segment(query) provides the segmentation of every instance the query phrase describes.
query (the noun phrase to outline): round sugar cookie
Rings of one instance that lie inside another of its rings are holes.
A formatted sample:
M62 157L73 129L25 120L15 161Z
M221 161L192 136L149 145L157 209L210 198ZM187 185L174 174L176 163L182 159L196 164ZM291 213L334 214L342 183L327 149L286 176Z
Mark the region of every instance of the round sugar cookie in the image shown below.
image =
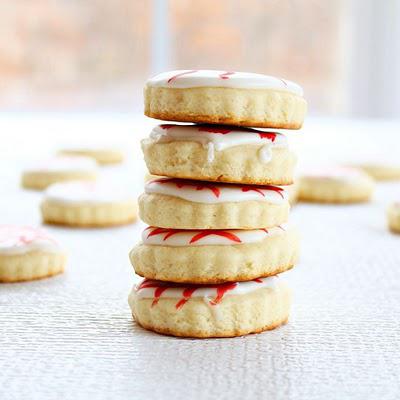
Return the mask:
M298 129L302 126L307 107L301 87L290 81L261 74L241 72L206 70L181 70L165 72L157 75L147 81L144 90L145 114L150 117L170 121L175 121L257 127L291 129Z
M148 182L145 186L145 193L139 197L139 210L140 218L148 225L164 228L183 229L253 229L274 227L286 222L288 218L289 206L286 193L282 188L274 186L240 185L184 180L172 178L161 178Z
M279 277L275 276L244 282L232 282L216 285L197 285L179 284L146 279L132 289L129 298L129 303L134 318L138 324L147 329L167 335L202 338L217 337L234 337L273 329L287 322L289 315L291 299L291 293L288 287Z
M55 183L76 180L85 180L92 181L97 178L97 163L92 159L88 157L55 157L50 159L42 161L25 170L22 175L22 185L24 188L42 190Z
M137 209L136 202L133 196L122 187L103 182L68 182L52 185L46 191L41 206L42 217L45 223L82 227L104 227L128 224L136 220L137 216Z
M377 163L367 163L363 164L359 164L358 167L360 168L376 181L391 181L400 180L400 165L393 164Z
M59 151L59 154L63 156L84 156L92 158L100 165L105 165L118 164L124 161L124 155L120 150L111 148L93 148L87 147L85 148L66 148Z
M393 202L388 208L387 213L388 225L390 230L395 233L400 233L400 202Z
M300 185L299 200L309 202L332 203L356 203L369 201L373 193L374 187L374 182L367 174L360 170L355 168L335 167L337 168L321 169L303 175L300 179Z
M252 184L272 184L283 185L292 183L293 171L296 161L295 155L289 151L287 140L284 135L277 133L237 127L205 125L179 125L165 124L154 127L149 138L142 140L142 147L146 164L152 174L179 178L233 183Z
M130 259L136 273L146 278L167 281L187 283L210 284L238 281L247 281L256 278L274 275L292 268L298 259L299 249L299 240L297 232L292 228L285 226L280 226L268 229L246 230L179 230L149 227L143 231L141 243L132 249L130 253Z
M14 282L34 280L49 277L63 272L66 264L66 255L54 239L41 229L25 226L0 225L0 282Z

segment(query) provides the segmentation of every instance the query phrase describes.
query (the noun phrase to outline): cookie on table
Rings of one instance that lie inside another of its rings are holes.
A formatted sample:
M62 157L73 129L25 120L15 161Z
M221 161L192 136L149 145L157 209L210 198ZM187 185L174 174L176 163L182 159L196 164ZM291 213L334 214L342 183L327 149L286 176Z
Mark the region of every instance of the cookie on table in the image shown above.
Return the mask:
M145 115L162 120L188 122L271 128L294 129L300 129L303 123L307 107L301 87L290 81L266 75L253 73L209 70L181 70L165 72L157 75L146 82L144 93L145 107Z
M148 225L164 228L185 229L254 229L275 227L288 221L289 205L286 193L282 188L274 186L240 185L184 180L173 178L161 178L148 182L145 186L145 193L139 197L139 210L140 218Z
M42 217L45 223L81 227L103 227L128 224L136 220L137 216L137 207L136 202L132 195L123 188L106 183L88 182L69 182L51 185L46 191L41 206Z
M400 233L400 202L393 202L389 207L387 211L387 216L389 229L393 232L396 233Z
M76 180L85 180L92 181L97 178L97 163L92 159L88 157L54 157L54 158L42 161L25 170L22 175L22 185L24 188L42 190L55 183Z
M198 285L178 284L146 279L133 288L129 298L129 302L133 316L137 323L145 328L159 333L176 336L201 338L218 337L234 337L273 329L287 322L289 315L291 300L291 291L281 278L274 276L245 282L232 282L216 285Z
M211 284L235 281L246 281L261 277L272 276L292 268L297 261L299 250L299 240L297 232L292 228L283 225L267 229L245 230L180 230L151 227L146 228L142 234L142 242L133 248L129 255L136 274L151 279L186 283Z
M296 156L289 150L286 137L280 133L268 132L247 128L206 125L179 125L165 124L154 127L149 138L142 140L142 147L146 164L152 174L179 178L223 182L251 184L265 184L287 185L292 183Z
M92 158L100 165L105 165L118 164L124 161L124 154L120 150L111 148L88 148L67 148L60 150L59 154L65 156L84 156Z
M321 169L305 174L300 179L300 187L299 200L309 202L332 203L356 203L369 201L373 193L375 185L373 180L367 174L360 170L355 168L335 167L337 168Z
M364 164L359 164L358 167L360 168L375 180L378 181L391 181L400 180L400 165L393 164L375 163L366 163Z
M66 264L66 254L52 237L47 234L44 230L26 226L0 225L0 282L14 282L34 280L49 277L63 272Z

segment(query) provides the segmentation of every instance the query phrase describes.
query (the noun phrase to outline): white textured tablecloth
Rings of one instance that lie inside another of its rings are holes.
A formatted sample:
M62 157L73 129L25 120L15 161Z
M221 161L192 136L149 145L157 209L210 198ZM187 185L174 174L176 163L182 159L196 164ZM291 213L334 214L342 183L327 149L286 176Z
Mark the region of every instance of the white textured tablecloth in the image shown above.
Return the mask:
M301 263L292 271L286 274L295 292L294 304L289 324L274 331L234 339L194 340L165 337L142 330L132 322L126 298L134 280L127 253L138 238L143 225L139 223L127 227L101 230L78 230L52 227L47 229L66 247L70 256L66 273L55 278L29 283L0 285L0 399L75 399L183 399L279 399L314 400L371 399L388 400L400 399L400 237L389 233L385 224L385 208L389 200L400 196L400 183L379 185L374 201L366 205L336 206L296 205L292 213L292 220L301 229L303 238ZM4 159L1 164L1 188L0 205L1 221L34 224L40 221L37 204L42 196L38 193L19 190L17 183L20 164ZM103 174L125 180L137 193L140 189L142 172L135 163L124 167L107 169Z

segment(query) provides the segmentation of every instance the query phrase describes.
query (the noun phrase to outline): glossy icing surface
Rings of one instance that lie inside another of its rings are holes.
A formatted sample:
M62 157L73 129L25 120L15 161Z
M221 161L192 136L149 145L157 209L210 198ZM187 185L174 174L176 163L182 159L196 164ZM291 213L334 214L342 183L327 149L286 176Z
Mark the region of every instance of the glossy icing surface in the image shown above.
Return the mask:
M74 181L72 182L58 183L50 186L45 192L45 199L61 203L111 203L113 202L134 200L134 196L124 187L109 183Z
M176 247L185 246L229 245L236 245L259 242L270 236L281 234L286 231L286 226L279 226L267 229L243 230L187 230L169 229L154 227L147 227L142 233L142 243L146 245L155 245Z
M148 182L145 186L145 192L149 194L154 193L177 197L188 201L212 204L228 202L259 201L264 201L276 204L280 204L287 201L287 195L283 188L275 186L247 185L241 185L188 180L172 178L160 178Z
M202 298L211 306L215 306L221 303L226 296L242 295L263 288L274 288L279 279L276 275L271 277L260 278L245 282L231 282L222 284L206 285L181 284L145 279L138 285L134 289L138 298L149 298L153 299L152 306L156 306L161 298L176 298L178 300L175 306L177 310L181 309L190 298Z
M41 251L56 252L60 251L60 247L54 239L43 230L39 228L35 228L27 226L0 225L0 254L18 254L25 253L36 250Z
M161 73L149 79L146 83L147 86L152 87L182 88L205 87L225 87L247 89L268 89L289 92L301 96L303 95L303 90L299 85L291 81L271 76L256 73L229 71L205 70L175 70Z
M202 144L207 150L209 163L213 162L215 157L215 153L233 147L241 145L255 145L259 146L259 160L265 163L270 161L272 157L272 147L287 147L287 140L285 136L279 133L262 131L254 129L225 126L199 125L188 125L162 124L154 128L149 136L155 143L166 143L178 141L193 141Z

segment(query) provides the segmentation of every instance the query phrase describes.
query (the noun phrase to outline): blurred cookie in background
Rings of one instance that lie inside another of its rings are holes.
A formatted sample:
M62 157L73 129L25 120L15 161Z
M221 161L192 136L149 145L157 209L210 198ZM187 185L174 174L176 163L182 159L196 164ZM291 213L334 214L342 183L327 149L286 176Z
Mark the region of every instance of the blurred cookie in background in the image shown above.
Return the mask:
M361 169L374 179L377 181L391 181L400 180L400 164L380 163L364 163L356 166Z
M367 174L358 168L343 167L339 167L322 168L313 170L303 174L300 179L299 201L323 203L356 203L369 201L373 193L375 185L373 179Z
M112 148L92 148L88 147L76 148L72 147L70 148L66 148L59 151L59 154L63 156L72 156L70 157L79 156L84 156L92 158L100 165L109 165L122 163L124 159L124 155L122 151Z
M55 157L35 163L23 171L21 180L21 184L24 188L31 189L42 190L55 183L76 180L94 181L97 177L97 163L92 158L79 156L81 157Z
M16 282L34 280L49 277L63 272L66 264L66 254L55 240L42 229L27 226L5 225L0 225L0 282Z
M392 203L387 210L387 214L388 226L391 231L395 233L400 233L400 201Z
M136 201L132 195L123 187L105 182L70 182L66 183L61 183L50 186L45 193L44 199L41 204L42 217L44 222L50 224L63 225L79 227L104 227L128 224L135 221L137 217L137 208Z

